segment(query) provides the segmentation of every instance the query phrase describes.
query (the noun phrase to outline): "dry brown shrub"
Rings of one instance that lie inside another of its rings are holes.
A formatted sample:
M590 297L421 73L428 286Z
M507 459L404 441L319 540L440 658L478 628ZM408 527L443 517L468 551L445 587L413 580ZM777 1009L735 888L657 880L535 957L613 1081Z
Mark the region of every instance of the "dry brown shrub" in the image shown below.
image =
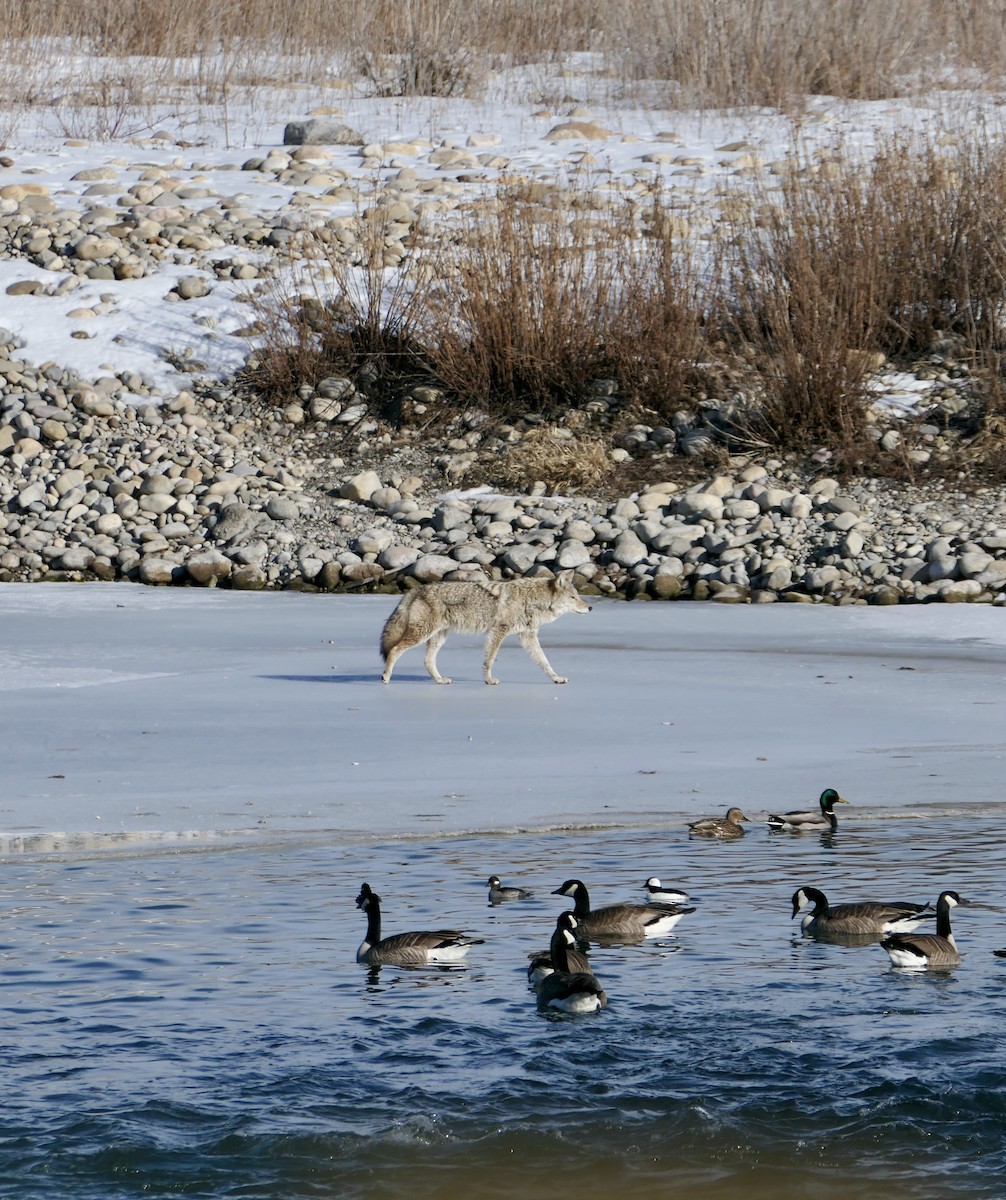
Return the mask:
M884 271L877 244L882 221L876 194L864 185L860 171L853 163L825 176L795 169L784 181L777 202L742 211L734 234L726 300L743 346L763 381L765 396L752 423L752 431L770 444L804 450L827 444L845 458L865 448L866 359L861 352L875 348L880 314L874 299Z
M558 415L583 404L595 379L614 379L623 398L658 411L681 403L701 354L706 305L691 243L675 235L656 195L642 214L638 203L593 185L566 190L516 185L502 188L493 202L472 207L445 264L441 339L434 354L438 374L459 397L478 398L497 418L515 420L529 411Z
M401 229L392 210L378 200L358 213L341 240L326 229L315 230L304 239L298 284L273 282L261 291L256 300L257 319L264 332L262 351L256 354L252 382L269 402L284 404L303 387L311 388L327 375L344 374L352 377L380 408L392 415L403 394L413 385L435 380L428 352L429 336L424 329L431 309L430 295L437 277L438 244L426 238L418 222L410 234L403 258L389 250L389 243L401 245L390 233Z
M869 181L886 213L883 241L885 284L885 347L893 352L927 350L934 339L951 332L964 340L967 353L978 358L1001 355L1003 342L1002 305L1006 295L1006 144L980 130L951 147L909 146L896 142L878 155Z
M953 356L981 372L986 381L985 424L992 444L999 445L992 416L1002 413L1001 367L1006 329L1006 146L981 135L949 146L892 139L870 162L832 161L823 172L796 161L778 196L743 213L733 231L724 304L734 327L724 334L757 369L765 396L749 431L769 446L805 450L827 445L847 467L861 465L872 453L865 435L868 374L876 368L876 355L917 357L951 345Z
M541 426L530 430L508 450L494 470L495 481L500 486L525 491L537 482L544 482L551 494L573 494L596 489L610 473L611 463L603 440L589 435L565 436L553 427Z
M438 372L452 391L463 396L480 396L490 412L509 419L532 410L548 414L576 405L590 378L607 371L606 345L620 285L618 264L610 249L615 230L581 216L571 216L565 198L556 190L544 191L518 183L501 187L493 202L471 206L464 215L460 234L451 246L442 293L442 335L436 354Z
M866 431L869 377L883 357L917 356L952 341L955 354L987 379L983 413L986 461L1006 460L997 431L1004 408L1001 375L1006 305L1006 148L994 139L973 139L952 147L891 141L870 161L836 160L817 165L795 156L788 175L766 179L749 204L735 206L721 223L714 269L701 269L695 245L662 209L659 195L642 205L593 184L583 189L516 184L468 209L460 229L414 232L405 259L389 268L387 227L376 202L347 245L330 241L316 256L325 270L314 301L272 322L273 391L287 394L325 374L367 371L386 415L395 418L395 398L417 382L433 383L448 398L441 416L472 406L513 424L530 412L566 422L594 396L596 379L612 380L617 403L653 426L709 396L749 395L748 416L730 417L735 444L775 451L805 451L827 446L847 469L867 464L875 448ZM578 480L572 469L521 468L520 479Z

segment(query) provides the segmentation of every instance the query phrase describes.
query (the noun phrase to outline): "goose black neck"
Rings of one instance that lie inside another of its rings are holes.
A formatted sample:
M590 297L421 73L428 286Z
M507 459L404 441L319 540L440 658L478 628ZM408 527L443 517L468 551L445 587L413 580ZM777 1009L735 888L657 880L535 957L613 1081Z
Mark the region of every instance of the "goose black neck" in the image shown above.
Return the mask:
M372 895L368 899L366 908L367 918L367 931L366 940L369 945L376 945L381 939L381 918L380 905L376 896Z
M936 931L938 936L946 938L951 936L950 906L945 900L941 899L937 905L936 926Z
M589 895L585 886L581 884L576 890L574 896L574 915L577 920L582 920L590 916L590 908Z
M565 934L565 930L557 927L551 938L550 953L554 972L569 972L568 951L568 944Z

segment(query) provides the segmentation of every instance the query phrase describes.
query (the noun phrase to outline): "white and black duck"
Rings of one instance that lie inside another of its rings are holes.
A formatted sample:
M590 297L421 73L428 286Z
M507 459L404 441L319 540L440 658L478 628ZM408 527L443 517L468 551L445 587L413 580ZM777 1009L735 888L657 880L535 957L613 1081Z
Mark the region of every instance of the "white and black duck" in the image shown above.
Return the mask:
M906 902L855 902L831 906L824 892L814 887L801 887L792 896L792 918L810 905L813 911L804 913L801 923L802 932L814 936L843 935L862 937L911 932L934 915L929 905Z
M574 899L574 913L577 923L577 935L582 938L632 938L657 937L669 933L685 914L695 911L694 907L675 905L645 905L622 903L591 910L588 890L582 881L570 878L552 893Z
M512 886L503 886L498 875L491 875L487 881L489 904L493 906L512 901L527 899L532 897L533 892L523 888Z
M936 907L936 933L916 933L894 934L884 939L880 944L887 952L894 966L912 969L948 969L959 965L961 960L956 941L951 928L950 911L954 906L968 904L954 891L945 891L939 896Z
M647 903L656 905L669 906L685 904L689 898L689 894L679 888L662 884L660 877L652 876L646 880L644 887Z
M392 935L381 939L381 898L364 882L356 901L357 907L364 911L367 917L366 937L357 950L356 961L373 966L389 965L410 966L457 962L467 954L472 945L482 944L483 940L455 930L417 931Z
M818 810L806 811L797 810L779 814L770 814L767 819L770 828L800 832L804 831L819 832L833 831L837 829L838 823L837 815L833 812L835 804L848 803L834 788L827 788L821 793Z
M695 836L726 839L738 838L744 836L743 822L750 823L750 819L745 816L740 808L735 806L729 808L724 817L707 817L688 824L689 836Z

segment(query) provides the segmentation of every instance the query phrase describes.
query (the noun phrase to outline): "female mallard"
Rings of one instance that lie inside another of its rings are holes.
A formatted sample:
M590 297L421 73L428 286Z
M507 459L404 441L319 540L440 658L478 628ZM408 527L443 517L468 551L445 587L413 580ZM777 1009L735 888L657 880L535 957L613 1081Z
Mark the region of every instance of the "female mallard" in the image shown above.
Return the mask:
M538 1006L542 1009L552 1009L577 1014L597 1011L607 1004L607 997L598 980L590 970L581 971L575 969L574 933L571 928L564 926L560 917L551 945L551 954L554 970L539 981L536 987Z
M911 932L932 915L928 905L920 905L907 902L886 903L874 902L860 902L830 906L824 893L815 887L804 887L797 890L792 897L793 917L809 904L814 906L812 912L804 914L801 924L802 932L812 935L876 935Z
M968 903L953 891L944 891L939 897L936 908L936 934L900 933L891 935L882 941L881 945L888 953L893 965L913 969L947 969L959 965L961 960L951 928L950 909L955 906Z
M551 894L574 898L574 913L577 923L577 934L582 938L601 937L615 938L622 937L638 938L662 936L670 931L684 915L695 911L694 907L644 905L625 903L607 906L596 910L591 909L587 888L579 879L569 879Z
M410 966L456 962L467 954L472 945L481 944L483 940L452 930L409 932L381 938L380 896L372 891L368 883L364 883L355 904L367 914L367 933L356 954L357 961L373 966L388 965Z
M565 947L566 970L572 972L591 972L591 968L587 955L572 946L568 946L563 934L576 929L577 923L572 910L567 910L559 915L548 952L531 954L527 973L529 983L535 987L548 975L556 970L553 959L553 950L557 945L557 938L561 939L561 949Z
M534 894L529 890L518 887L502 886L500 879L497 875L490 875L486 885L489 889L488 898L489 904L494 906L505 902L530 898Z
M819 801L820 811L792 811L778 815L769 815L767 819L769 827L775 829L785 829L793 831L835 831L839 822L833 808L836 803L847 803L835 789L827 788L821 794Z
M721 838L738 838L744 836L743 822L749 822L749 820L738 807L730 807L723 818L713 817L707 817L688 824L689 836L697 836Z

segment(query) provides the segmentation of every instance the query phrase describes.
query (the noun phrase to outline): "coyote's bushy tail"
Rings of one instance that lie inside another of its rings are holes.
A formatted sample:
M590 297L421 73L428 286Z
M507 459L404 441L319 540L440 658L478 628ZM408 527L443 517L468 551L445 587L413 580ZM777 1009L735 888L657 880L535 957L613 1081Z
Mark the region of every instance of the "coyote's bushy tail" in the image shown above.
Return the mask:
M401 641L409 626L409 609L415 594L411 592L403 596L399 603L389 617L383 629L380 644L380 649L383 660L387 663L388 656L393 647Z

